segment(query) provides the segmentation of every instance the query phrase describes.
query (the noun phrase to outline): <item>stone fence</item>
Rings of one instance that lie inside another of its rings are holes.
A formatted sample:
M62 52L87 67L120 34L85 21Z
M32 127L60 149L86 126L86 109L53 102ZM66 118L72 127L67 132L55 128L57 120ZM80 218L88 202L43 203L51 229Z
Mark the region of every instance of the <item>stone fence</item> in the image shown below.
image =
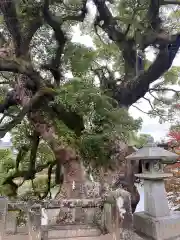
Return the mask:
M26 240L28 235L29 240L36 240L59 239L71 237L89 237L93 240L93 237L107 234L111 234L114 239L131 239L132 221L130 198L129 194L125 191L120 189L110 193L103 198L83 199L54 200L34 202L31 201L27 202L10 201L6 198L2 197L0 199L0 240L4 240L9 235L26 234ZM23 225L19 220L19 216L24 213L24 220L26 220Z

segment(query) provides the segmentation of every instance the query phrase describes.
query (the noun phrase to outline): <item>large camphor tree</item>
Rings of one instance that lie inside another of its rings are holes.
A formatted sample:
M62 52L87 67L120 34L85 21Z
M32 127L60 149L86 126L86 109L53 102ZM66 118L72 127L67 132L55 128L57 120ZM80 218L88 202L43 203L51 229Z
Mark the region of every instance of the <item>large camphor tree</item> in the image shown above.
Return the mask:
M36 177L36 173L48 168L48 183L44 195L38 195L42 198L48 195L51 184L51 176L54 166L56 167L56 183L62 182L66 197L81 197L82 190L72 191L72 185L86 182L88 172L99 174L108 170L114 171L119 163L124 147L123 143L128 143L131 134L137 131L140 126L140 120L134 120L128 113L129 108L142 98L149 102L152 108L151 115L159 114L163 118L172 116L174 105L178 103L179 92L167 87L178 82L179 68L171 66L180 46L180 35L178 31L178 9L179 1L154 0L69 0L65 1L61 0L0 0L1 17L0 28L0 44L1 98L0 111L3 115L1 119L0 132L0 138L4 137L7 132L11 132L14 146L18 152L16 161L9 160L9 164L3 163L1 174L6 171L2 184L11 188L10 195L16 195L19 186L16 179L21 178L23 182L27 180L33 181ZM83 34L91 36L92 46L88 47L86 43L82 44L73 41L73 31L76 27ZM130 179L125 182L134 187L133 169L126 168L125 178ZM146 50L150 47L155 50L155 59L152 63L146 59ZM168 91L175 93L170 98L165 96ZM154 101L150 100L145 95L149 92ZM131 186L130 191L132 196L136 194ZM176 9L172 13L171 5ZM174 25L170 20L174 19ZM167 110L163 110L166 104Z

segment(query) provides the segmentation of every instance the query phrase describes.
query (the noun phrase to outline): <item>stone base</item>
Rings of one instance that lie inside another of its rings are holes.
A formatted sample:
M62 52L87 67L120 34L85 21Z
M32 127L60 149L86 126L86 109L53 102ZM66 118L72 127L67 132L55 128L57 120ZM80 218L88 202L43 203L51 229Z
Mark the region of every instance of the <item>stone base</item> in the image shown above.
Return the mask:
M180 213L178 213L174 212L169 215L171 216L155 218L148 215L144 212L134 213L133 220L134 228L137 232L138 233L142 234L145 236L149 237L154 240L179 240L180 238Z

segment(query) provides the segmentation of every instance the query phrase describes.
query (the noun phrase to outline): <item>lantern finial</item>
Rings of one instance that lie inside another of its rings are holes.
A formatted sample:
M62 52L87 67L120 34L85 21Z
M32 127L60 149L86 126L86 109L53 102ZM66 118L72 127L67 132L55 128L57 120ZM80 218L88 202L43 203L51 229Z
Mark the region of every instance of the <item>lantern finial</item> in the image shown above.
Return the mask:
M147 139L147 144L146 142L145 147L155 147L156 145L154 142L154 138L152 136L148 136Z

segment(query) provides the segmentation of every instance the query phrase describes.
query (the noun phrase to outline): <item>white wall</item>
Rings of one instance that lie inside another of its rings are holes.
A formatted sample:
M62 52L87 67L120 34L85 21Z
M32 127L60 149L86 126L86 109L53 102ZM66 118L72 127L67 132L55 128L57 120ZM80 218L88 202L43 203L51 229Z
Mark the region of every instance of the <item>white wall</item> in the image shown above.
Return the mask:
M140 196L140 201L138 205L137 204L136 212L139 212L144 211L144 187L139 184L137 184L137 186Z

